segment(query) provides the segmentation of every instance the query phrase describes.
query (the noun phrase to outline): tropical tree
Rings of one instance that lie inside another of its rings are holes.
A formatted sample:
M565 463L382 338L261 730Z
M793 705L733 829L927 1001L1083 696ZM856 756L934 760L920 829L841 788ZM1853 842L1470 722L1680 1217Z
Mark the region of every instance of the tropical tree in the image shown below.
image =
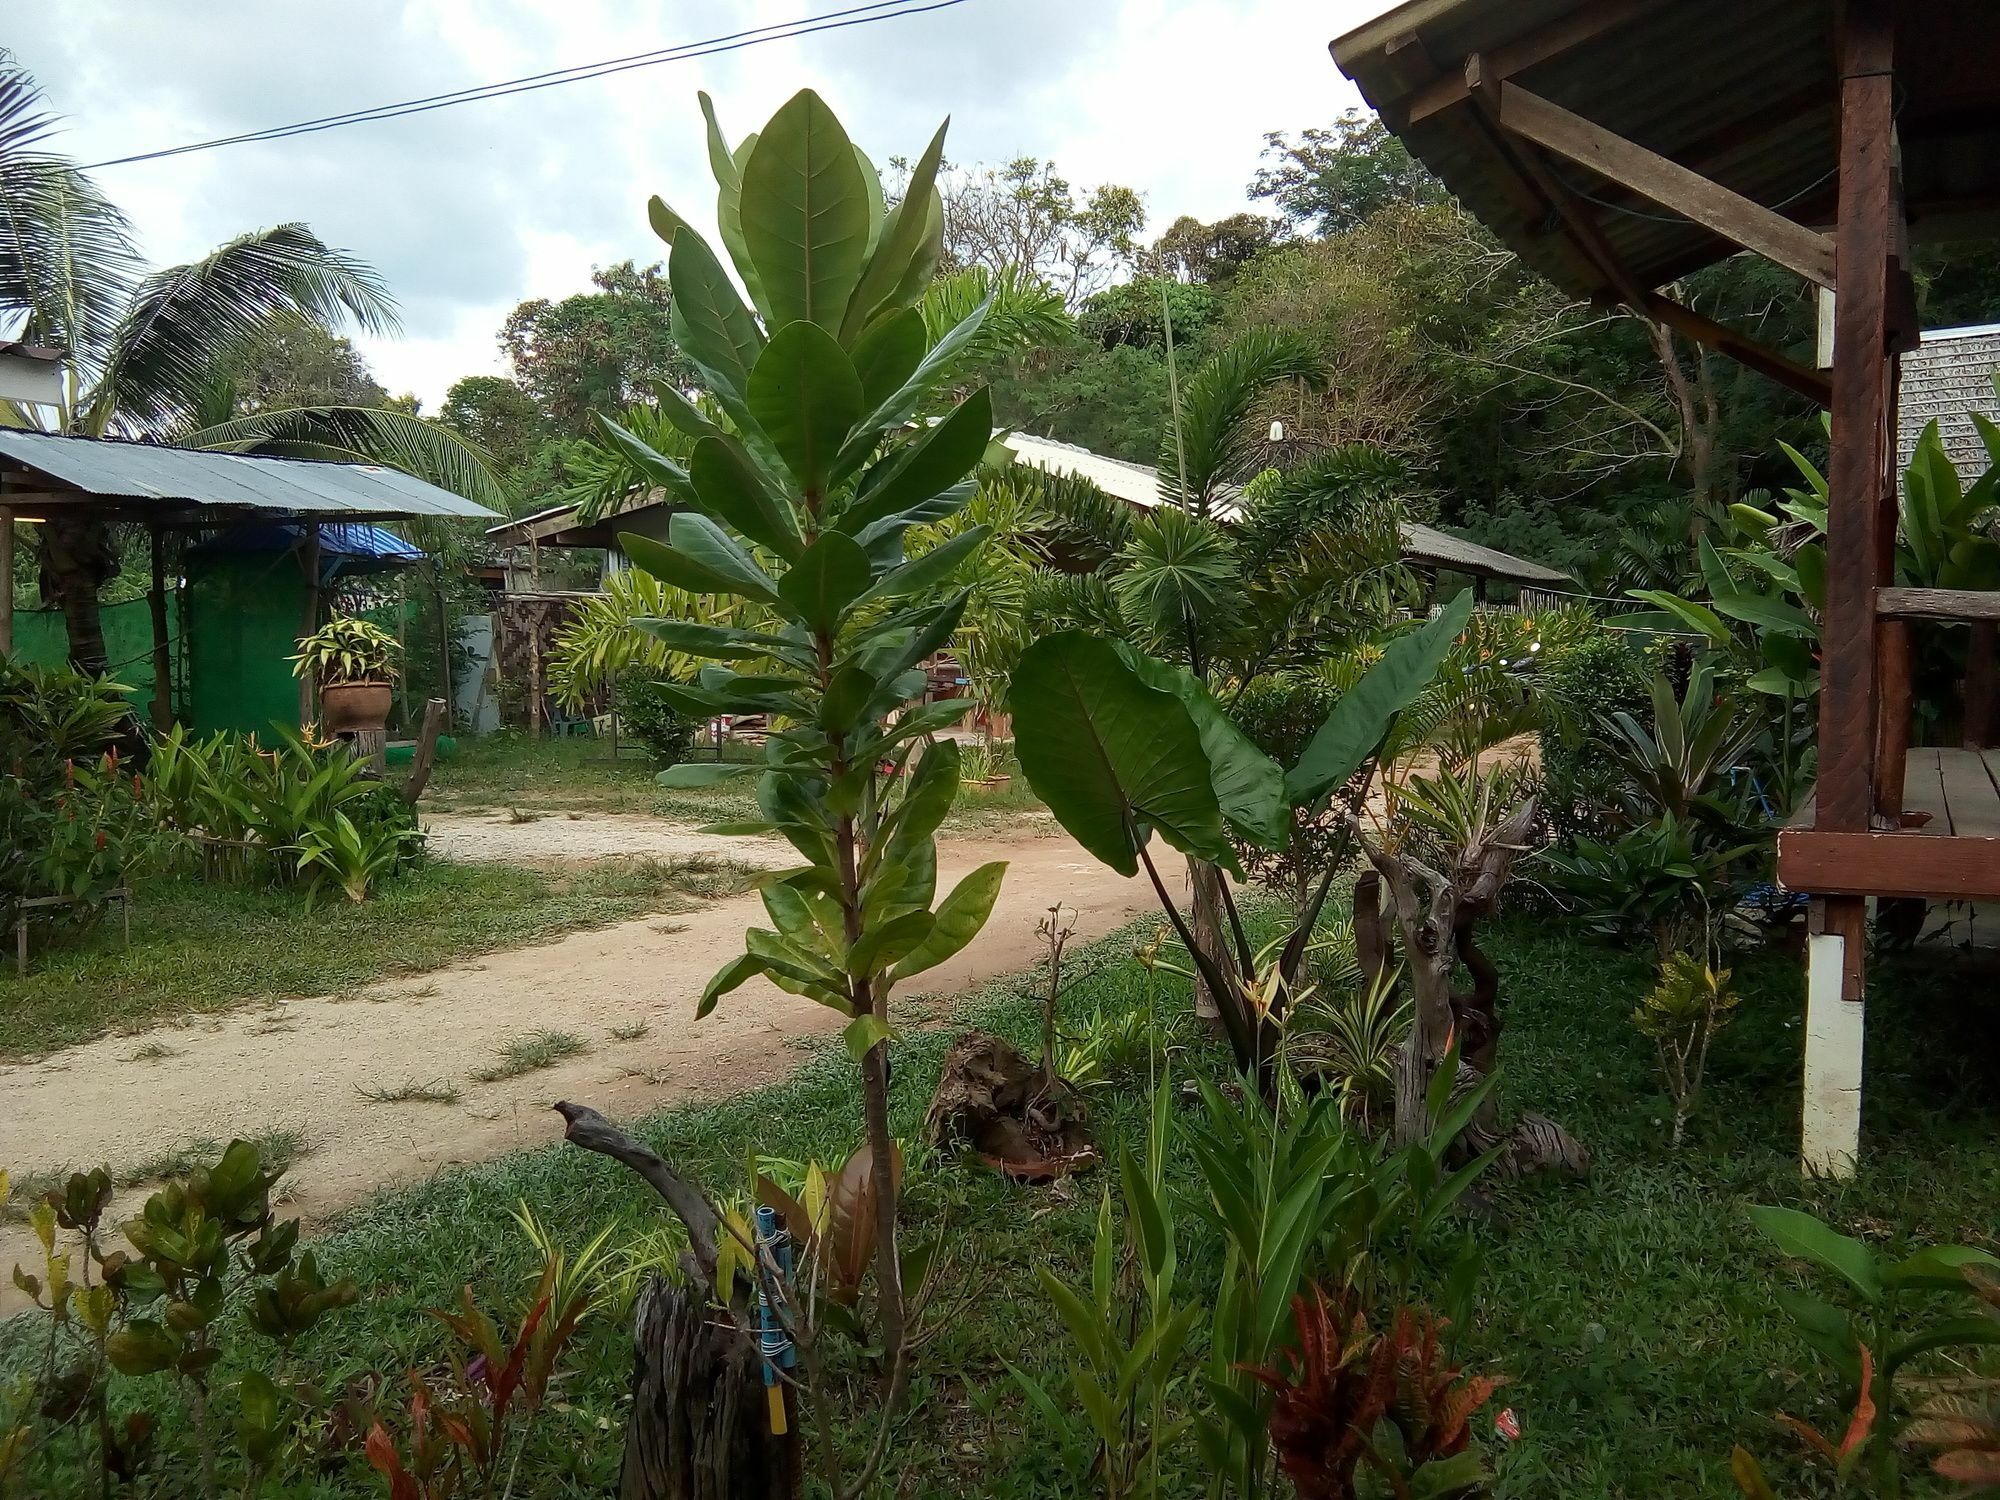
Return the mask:
M667 649L711 662L692 684L662 684L661 699L690 717L762 713L776 721L763 765L686 764L662 774L665 784L696 788L735 774L757 774L761 819L743 830L784 836L805 861L761 886L771 926L747 931L744 952L709 981L697 1015L757 976L835 1009L862 1077L867 1170L872 1176L876 1321L884 1377L881 1426L857 1478L843 1484L831 1442L821 1444L828 1484L841 1497L866 1489L880 1465L909 1385L916 1338L897 1245L899 1159L889 1114L889 997L894 987L952 957L980 930L998 893L1004 864L979 867L938 900L935 836L959 785L957 746L930 738L971 710L966 700L904 708L923 691L919 664L953 636L970 591L939 592L988 538L976 525L913 557L906 543L913 528L943 522L965 505L991 437L991 400L981 387L928 423L915 422L987 315L983 302L933 344L921 306L943 251L937 176L945 130L933 137L895 208L885 210L879 177L817 94L804 90L733 152L705 100L722 238L750 300L747 305L709 244L658 198L651 219L669 245L674 333L714 403L715 417L662 381L658 407L688 450L685 463L608 419L605 434L676 507L664 540L627 533L619 541L636 565L665 585L718 605L758 610L759 626L671 618L641 623ZM770 1286L798 1341L809 1383L817 1380L810 1302ZM716 1214L668 1194L696 1242L715 1243Z
M286 223L233 238L196 261L144 275L129 221L70 161L44 149L52 124L33 79L15 64L0 63L0 297L8 336L63 349L69 363L61 398L52 408L0 400L0 424L93 437L144 437L198 448L374 462L396 467L488 504L503 498L481 454L456 434L391 407L321 406L236 415L231 363L276 329L300 320L329 331L345 325L380 335L397 327L394 302L378 274L355 257L329 246L302 223ZM115 539L102 517L56 514L40 527L40 562L50 590L64 611L73 662L94 675L106 666L97 591L118 566Z

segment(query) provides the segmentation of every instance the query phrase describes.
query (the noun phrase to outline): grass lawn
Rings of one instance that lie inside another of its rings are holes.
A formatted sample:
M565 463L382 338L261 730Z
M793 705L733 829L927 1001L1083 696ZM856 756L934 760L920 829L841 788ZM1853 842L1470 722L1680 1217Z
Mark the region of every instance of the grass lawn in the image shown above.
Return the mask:
M681 910L743 887L743 871L706 862L621 861L554 874L503 865L425 861L405 876L385 882L364 905L327 901L309 911L297 891L164 879L140 885L133 904L131 948L125 949L115 914L68 944L36 948L28 977L16 979L10 963L0 975L0 1060L17 1060L102 1035L192 1013L210 1013L268 999L333 993L391 975L422 972L469 956L653 912Z
M452 759L440 762L423 802L425 811L457 813L509 808L654 815L696 825L758 818L753 778L725 782L695 792L659 789L650 763L629 745L620 761L609 759L609 741L582 737L536 740L512 731L461 741ZM944 827L945 836L975 837L999 834L1040 813L1042 804L1018 773L994 786L965 784ZM739 748L731 753L751 756L756 752Z
M1691 1146L1670 1151L1651 1060L1625 1019L1647 974L1641 958L1581 942L1560 929L1518 918L1497 930L1492 948L1509 981L1508 1028L1502 1047L1508 1099L1563 1120L1596 1152L1590 1180L1498 1188L1505 1225L1474 1228L1487 1257L1476 1317L1459 1335L1462 1356L1510 1376L1501 1400L1519 1415L1522 1437L1497 1455L1503 1497L1733 1496L1726 1465L1735 1442L1759 1451L1782 1495L1829 1494L1771 1418L1781 1408L1839 1431L1830 1385L1774 1304L1774 1291L1807 1275L1783 1264L1743 1218L1747 1204L1801 1205L1885 1246L1968 1240L1993 1246L2000 1221L2000 1088L1986 1064L2000 1045L2000 1009L1959 982L1910 969L1881 975L1872 1001L1868 1155L1862 1176L1844 1185L1802 1183L1794 1166L1800 974L1777 954L1743 964L1744 1015L1716 1046L1709 1097ZM956 1254L950 1283L977 1293L924 1347L912 1405L883 1494L1030 1498L1092 1491L1064 1473L1056 1441L1012 1390L1003 1359L1058 1383L1067 1357L1059 1325L1034 1279L1042 1264L1076 1284L1086 1271L1101 1175L1062 1191L1026 1189L915 1157L909 1181L909 1232L944 1235ZM531 1253L510 1215L524 1201L576 1243L607 1222L638 1261L658 1252L664 1214L628 1172L559 1146L449 1173L355 1212L320 1245L323 1263L362 1280L364 1301L303 1353L323 1379L433 1365L443 1344L425 1309L451 1303L468 1280L494 1305L519 1293ZM723 1191L741 1183L746 1152L835 1159L858 1138L854 1072L836 1047L777 1088L648 1120L642 1134ZM520 1494L599 1496L615 1481L630 1353L619 1312L587 1323L569 1377L522 1467ZM918 1030L898 1050L893 1110L906 1140L915 1136L948 1035ZM1065 1007L1071 1028L1143 1005L1134 968L1118 962L1080 983ZM1019 982L997 985L964 1007L966 1017L1030 1043L1036 1013ZM1143 1079L1095 1095L1093 1121L1104 1144L1140 1138ZM1214 1283L1219 1251L1186 1201L1179 1211L1183 1284L1198 1298ZM358 1463L341 1476L269 1491L297 1496L377 1493ZM1201 1492L1191 1450L1177 1454L1175 1496ZM1206 1043L1181 1050L1182 1066L1215 1067ZM1169 1175L1183 1195L1194 1187L1188 1162L1175 1160ZM1912 1494L1944 1493L1920 1479Z

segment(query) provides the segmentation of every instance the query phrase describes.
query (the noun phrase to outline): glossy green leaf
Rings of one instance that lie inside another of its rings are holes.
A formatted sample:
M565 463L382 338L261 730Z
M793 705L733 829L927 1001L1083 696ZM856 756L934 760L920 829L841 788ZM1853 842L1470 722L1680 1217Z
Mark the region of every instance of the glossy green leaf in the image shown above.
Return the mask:
M658 237L671 248L678 232L687 226L684 218L670 208L660 196L654 195L648 199L648 222Z
M843 1040L852 1059L859 1065L874 1047L895 1037L895 1032L888 1024L871 1013L854 1018L842 1031Z
M1224 817L1245 837L1264 849L1282 851L1289 840L1291 818L1283 771L1250 741L1226 715L1205 686L1184 669L1147 656L1122 642L1119 653L1149 687L1173 693L1185 704L1197 728L1210 765L1215 794Z
M1474 601L1468 589L1423 626L1394 640L1358 683L1340 699L1285 779L1287 794L1293 806L1309 806L1347 781L1379 747L1396 716L1431 683L1452 645L1469 620Z
M722 133L712 100L704 90L698 96L706 127L707 150L712 174L718 185L717 222L723 243L754 301L761 307L763 302L755 273L744 244L740 210L741 166L756 143L755 132L748 136L732 151Z
M859 468L874 451L884 431L901 426L912 419L936 382L940 381L961 350L977 334L994 302L990 294L975 310L937 341L905 382L865 416L835 466L834 479L839 480Z
M597 420L608 441L651 483L663 489L677 503L686 504L692 501L695 493L689 474L679 462L659 452L612 419L599 415Z
M1804 611L1781 597L1745 593L1719 594L1712 595L1711 603L1718 613L1758 627L1803 639L1817 639L1818 629Z
M891 983L898 983L948 961L967 946L985 925L1000 891L1007 864L1003 860L982 865L964 877L937 908L933 927L924 940L897 963L891 974Z
M1717 645L1726 645L1731 638L1731 630L1725 621L1711 609L1697 602L1684 599L1662 590L1628 590L1630 597L1652 603L1682 627L1704 636Z
M907 510L946 491L973 473L984 457L993 429L991 393L983 385L921 436L881 462L864 480L858 496L838 517L839 528L853 534L874 523Z
M903 386L921 362L928 348L928 333L921 311L912 306L878 319L852 347L851 358L861 383L865 408L873 410Z
M710 1014L721 997L765 971L761 961L746 953L733 959L709 980L698 1002L696 1013L697 1021Z
M861 597L859 602L908 597L945 584L967 560L971 558L991 535L991 526L977 525L957 534L922 555L882 575ZM829 537L843 534L829 533Z
M750 374L764 346L764 336L706 241L689 230L678 234L669 261L669 280L672 297L671 319L675 341L701 371L711 392L732 414L744 414Z
M719 434L723 432L702 410L671 382L666 380L655 380L650 383L650 388L660 409L678 431L695 439Z
M641 617L631 622L634 629L678 652L711 660L740 660L796 654L796 648L782 638L744 629L682 619Z
M744 247L756 273L771 321L778 327L800 320L814 322L830 333L838 333L863 269L870 233L869 197L851 142L837 118L815 91L802 90L778 110L758 139L742 167L740 209Z
M855 943L847 961L848 972L857 977L872 976L916 951L930 938L936 925L935 915L925 909L902 913L870 926Z
M158 1322L140 1319L129 1322L105 1341L105 1354L112 1367L123 1375L134 1377L158 1373L172 1367L180 1352L181 1342Z
M677 513L669 520L668 547L725 584L724 591L768 603L777 603L778 593L775 584L753 557L708 517L693 513Z
M868 561L859 544L843 533L831 531L820 534L779 582L778 593L785 608L811 631L831 634L837 630L843 616L870 589L872 576Z
M1748 1218L1788 1256L1805 1260L1844 1277L1870 1304L1879 1300L1883 1285L1874 1253L1857 1240L1836 1231L1807 1213L1782 1207L1758 1206L1748 1209Z
M897 305L897 295L914 263L921 261L935 187L950 121L947 117L913 167L901 202L887 215L842 323L842 339L849 343L886 308Z
M774 334L750 375L747 397L751 417L768 439L800 487L814 497L823 496L834 461L863 410L862 386L851 359L829 333L816 323L801 321L787 324Z
M805 546L789 504L773 493L760 470L736 439L720 434L701 438L695 445L688 473L700 509L728 524L741 535L793 562Z
M1017 756L1024 774L1062 826L1099 860L1128 876L1136 874L1140 827L1151 827L1182 852L1220 862L1231 858L1206 752L1190 712L1176 695L1148 687L1108 641L1072 631L1045 636L1024 651L1012 679L1010 701L1015 720Z
M1967 1267L1976 1267L2000 1274L2000 1260L1991 1253L1973 1246L1951 1245L1930 1247L1918 1251L1883 1271L1881 1280L1885 1286L1899 1288L1912 1287L1959 1292L1969 1292L1970 1284L1963 1275Z

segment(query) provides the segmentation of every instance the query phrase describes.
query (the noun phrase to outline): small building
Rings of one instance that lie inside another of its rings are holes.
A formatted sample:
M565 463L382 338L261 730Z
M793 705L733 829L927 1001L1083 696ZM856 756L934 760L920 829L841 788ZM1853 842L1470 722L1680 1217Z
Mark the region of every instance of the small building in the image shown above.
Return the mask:
M211 451L0 427L0 650L51 663L63 661L70 646L60 613L16 615L13 605L13 522L37 523L68 512L142 528L150 539L151 573L144 599L100 608L113 675L135 688L135 709L154 724L182 722L201 732L302 724L310 705L288 662L299 637L318 627L337 592L359 576L421 561L423 552L379 523L417 518L491 521L493 511L422 480L385 466Z

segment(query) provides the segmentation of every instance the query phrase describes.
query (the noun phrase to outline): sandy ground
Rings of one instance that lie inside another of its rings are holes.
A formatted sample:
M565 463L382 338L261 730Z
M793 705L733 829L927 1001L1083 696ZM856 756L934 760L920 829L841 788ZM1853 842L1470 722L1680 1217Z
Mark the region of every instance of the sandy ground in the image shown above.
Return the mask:
M332 997L301 1000L224 1016L201 1025L114 1036L0 1070L0 1161L17 1174L147 1160L183 1142L297 1128L312 1150L290 1173L290 1209L312 1223L379 1188L556 1138L561 1130L549 1103L563 1097L591 1103L616 1117L759 1086L783 1077L798 1060L797 1042L839 1030L837 1014L758 980L729 996L705 1022L692 1022L693 1004L711 973L740 950L743 928L767 920L754 892L673 917L651 916ZM1012 862L994 913L979 939L904 995L953 993L1031 965L1039 954L1033 924L1056 899L1079 910L1078 936L1098 937L1154 903L1145 879L1122 881L1062 836L942 842L940 889L991 858ZM599 818L488 824L486 819L436 819L464 844L493 843L446 857L485 856L506 839L518 858L538 857L521 840L541 829L566 835L584 856L636 841L647 821ZM545 1027L583 1038L589 1050L546 1069L488 1084L471 1079L509 1039ZM457 1103L370 1103L359 1091L443 1079L464 1091ZM20 1224L0 1226L0 1267L27 1258L28 1238ZM742 859L745 840L711 841L653 822L661 834ZM154 1040L174 1054L145 1062L133 1055ZM621 1042L610 1032L644 1022L648 1034Z
M651 816L546 812L518 816L505 810L480 814L426 814L423 820L430 854L449 861L542 864L611 856L643 856L663 859L710 853L758 868L784 868L799 863L797 855L781 840L773 838L718 838Z

